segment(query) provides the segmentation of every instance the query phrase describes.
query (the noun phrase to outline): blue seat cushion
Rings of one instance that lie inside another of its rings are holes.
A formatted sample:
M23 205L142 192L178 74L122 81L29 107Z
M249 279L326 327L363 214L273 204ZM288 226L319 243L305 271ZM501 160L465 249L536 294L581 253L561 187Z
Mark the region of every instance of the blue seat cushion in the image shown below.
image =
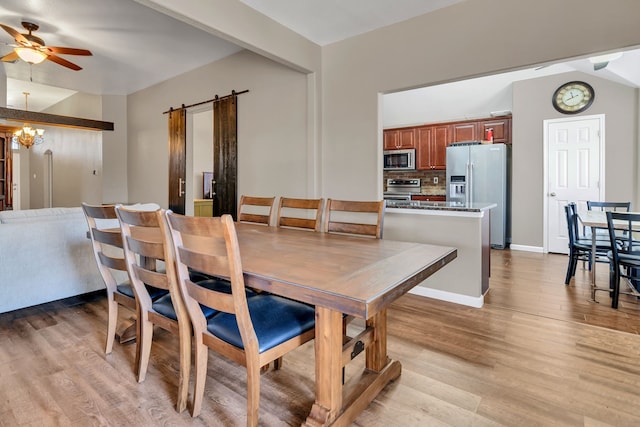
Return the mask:
M168 294L168 291L166 290L147 285L147 290L152 301L157 299ZM136 298L132 287L131 286L129 280L118 285L117 289L119 292L132 298Z
M152 307L155 311L164 316L177 321L177 316L174 309L170 295L168 294L158 299L153 301ZM198 282L199 285L208 289L220 292L231 293L231 287L230 282L222 279L210 279ZM201 304L200 306L203 312L204 316L208 319L220 312L216 310ZM256 295L254 291L247 290L247 298L249 298Z
M195 283L202 281L208 280L213 278L215 278L211 276L191 269L189 269L190 280L194 282Z
M248 307L253 325L259 344L259 354L309 330L315 327L315 311L313 307L270 294L259 294L247 300ZM240 348L244 348L236 320L235 314L221 313L208 320L207 327L209 332L228 343Z

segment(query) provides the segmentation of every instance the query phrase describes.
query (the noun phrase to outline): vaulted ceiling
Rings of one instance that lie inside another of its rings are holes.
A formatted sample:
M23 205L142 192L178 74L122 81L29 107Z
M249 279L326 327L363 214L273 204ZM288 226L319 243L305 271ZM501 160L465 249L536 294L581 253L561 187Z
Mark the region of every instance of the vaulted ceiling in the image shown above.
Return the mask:
M126 95L237 52L241 48L201 30L163 14L133 0L3 0L0 4L0 22L23 32L21 21L36 22L41 28L35 33L50 46L64 46L91 50L94 56L61 56L83 67L82 71L72 71L50 61L31 66L21 60L1 65L8 80L7 107L24 108L24 91L30 92L29 110L39 111L78 91L93 94ZM321 46L331 43L445 7L464 0L325 0L239 0ZM599 76L640 87L640 54L628 54L598 72ZM0 56L11 52L14 42L10 35L0 29ZM568 63L572 68L593 73L592 65L584 59Z

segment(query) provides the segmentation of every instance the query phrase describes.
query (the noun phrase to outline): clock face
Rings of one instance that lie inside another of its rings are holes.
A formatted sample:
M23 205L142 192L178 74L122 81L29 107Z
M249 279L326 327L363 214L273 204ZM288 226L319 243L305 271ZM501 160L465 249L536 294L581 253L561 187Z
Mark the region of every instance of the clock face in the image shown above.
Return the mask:
M552 100L553 105L556 110L565 114L575 114L586 110L593 102L595 95L593 88L588 83L577 81L573 81L562 85L555 91Z

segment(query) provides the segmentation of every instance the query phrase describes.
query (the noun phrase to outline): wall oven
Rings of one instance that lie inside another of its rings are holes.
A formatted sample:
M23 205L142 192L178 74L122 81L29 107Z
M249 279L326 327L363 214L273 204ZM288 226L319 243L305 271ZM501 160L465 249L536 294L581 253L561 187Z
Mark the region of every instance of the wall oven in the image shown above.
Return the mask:
M415 149L404 149L402 150L386 150L383 152L384 164L384 170L415 170Z

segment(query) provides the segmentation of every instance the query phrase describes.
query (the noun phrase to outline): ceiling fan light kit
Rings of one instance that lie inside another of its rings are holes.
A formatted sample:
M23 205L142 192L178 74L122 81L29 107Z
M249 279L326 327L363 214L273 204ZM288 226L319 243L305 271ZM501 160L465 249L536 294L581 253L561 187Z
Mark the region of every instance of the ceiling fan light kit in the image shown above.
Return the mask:
M47 58L46 54L40 51L29 48L21 47L16 47L14 50L21 59L30 64L39 64Z
M60 54L67 55L72 55L91 56L92 54L89 50L83 49L64 47L46 46L44 40L32 33L39 29L39 25L23 20L22 25L29 33L21 33L9 26L0 23L0 27L13 37L16 44L13 51L0 58L4 62L14 62L18 57L29 64L39 64L45 60L49 60L67 68L77 71L83 68L59 56Z

